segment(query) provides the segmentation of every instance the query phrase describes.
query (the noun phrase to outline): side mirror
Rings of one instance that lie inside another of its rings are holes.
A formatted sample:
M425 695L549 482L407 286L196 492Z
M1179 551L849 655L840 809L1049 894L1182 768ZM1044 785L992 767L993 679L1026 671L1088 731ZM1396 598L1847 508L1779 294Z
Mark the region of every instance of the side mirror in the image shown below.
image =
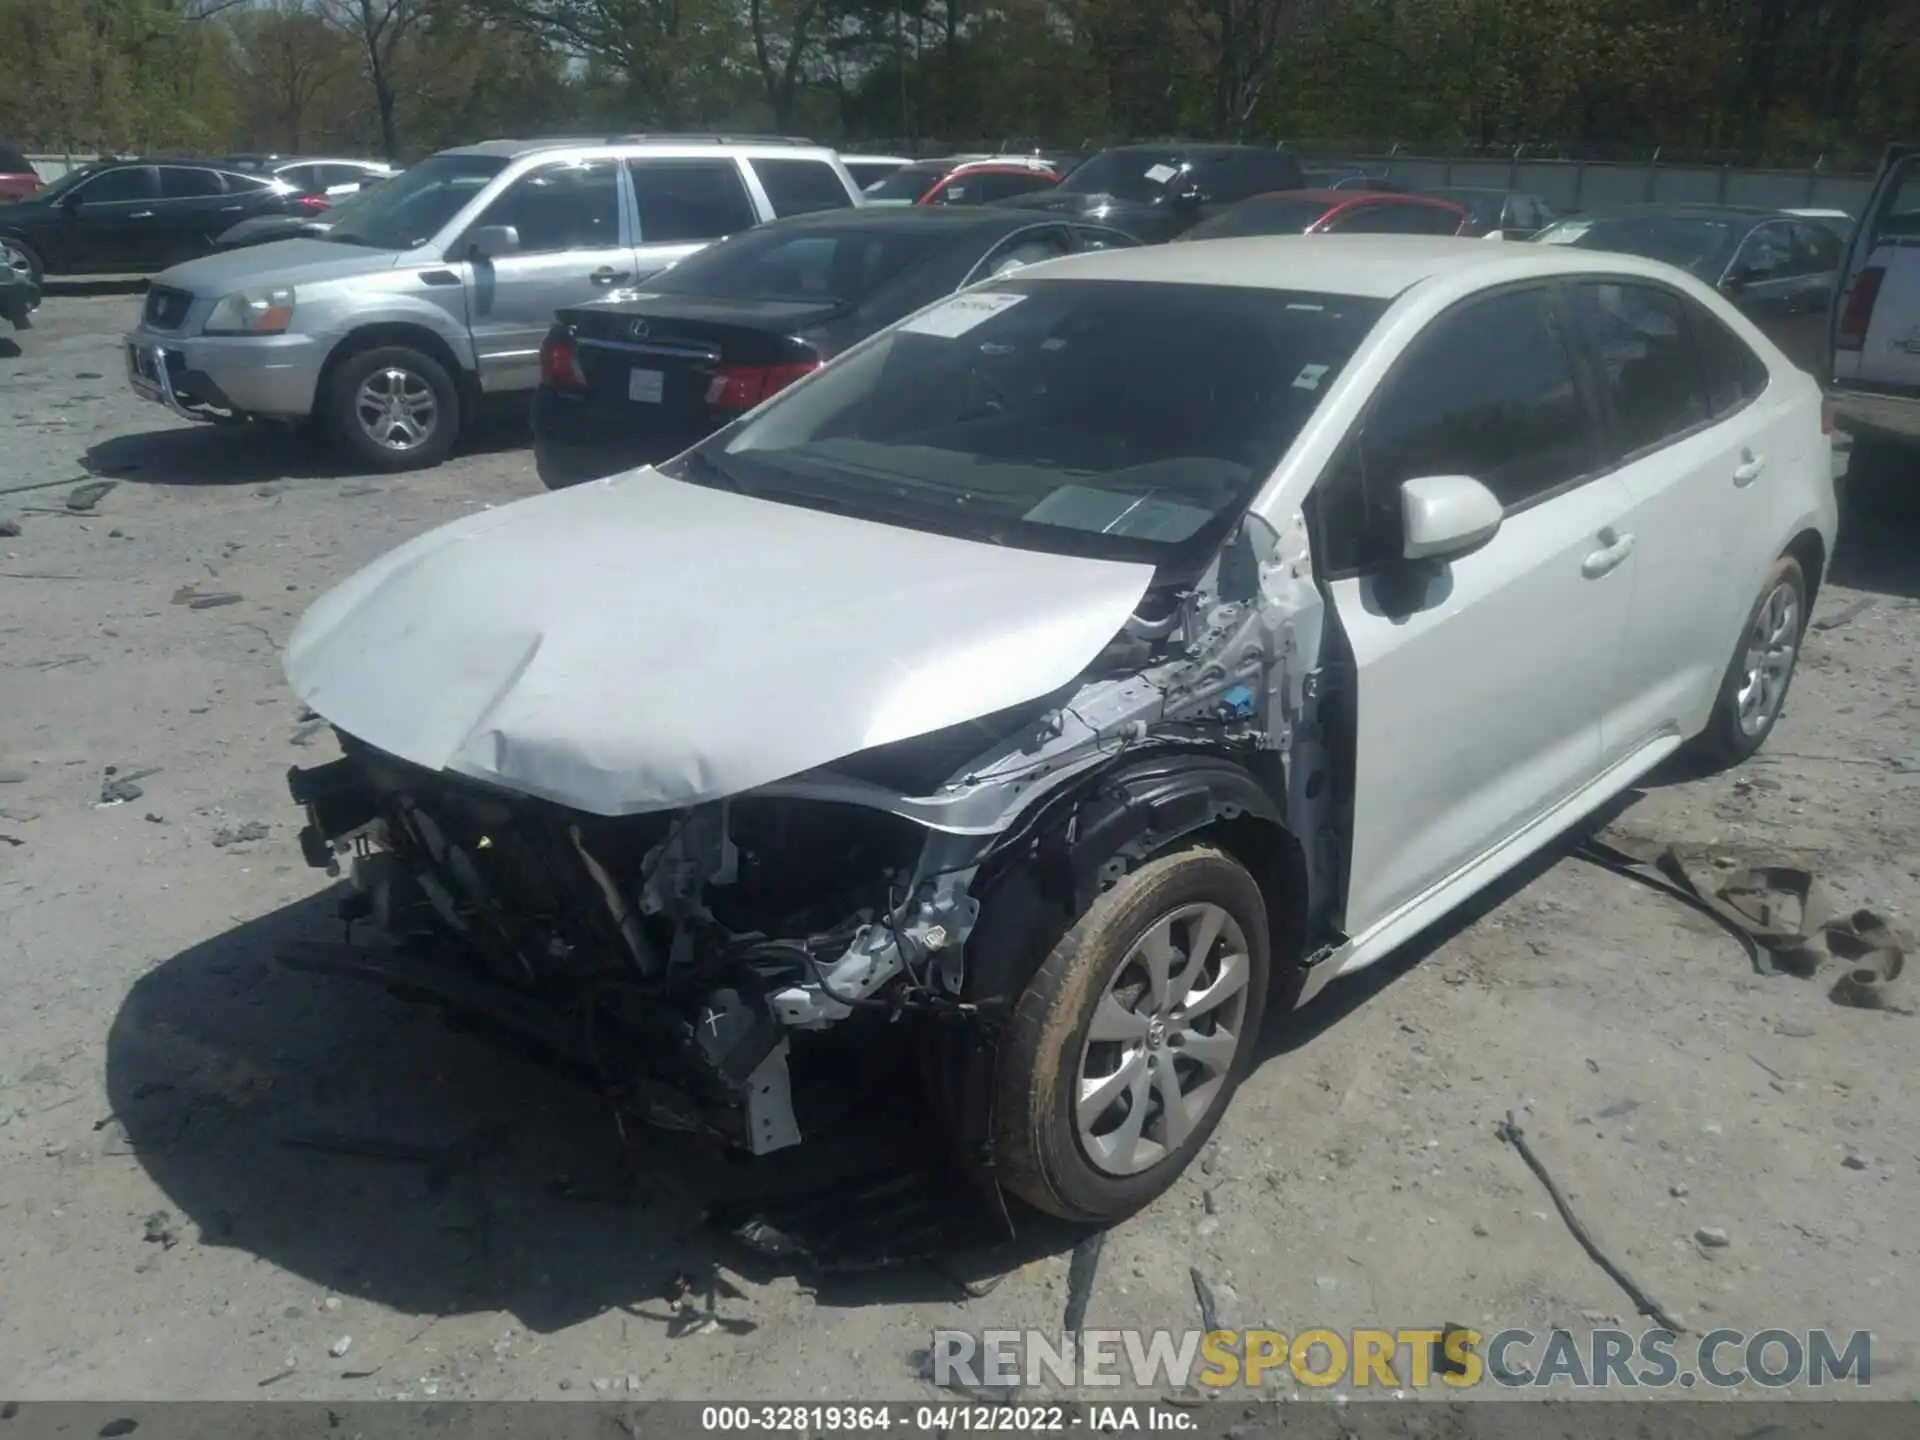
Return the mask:
M65 193L61 198L60 203L63 208L71 212L79 209L83 203L82 198L78 190L73 190Z
M516 227L504 225L478 226L467 234L469 254L476 259L486 259L514 253L520 248L520 238Z
M1752 265L1742 265L1730 271L1724 278L1721 285L1722 290L1730 293L1735 292L1766 278L1764 273L1759 267Z
M1499 530L1504 513L1501 503L1487 487L1473 478L1457 474L1414 478L1401 484L1404 559L1411 560L1447 560L1463 556L1486 544Z

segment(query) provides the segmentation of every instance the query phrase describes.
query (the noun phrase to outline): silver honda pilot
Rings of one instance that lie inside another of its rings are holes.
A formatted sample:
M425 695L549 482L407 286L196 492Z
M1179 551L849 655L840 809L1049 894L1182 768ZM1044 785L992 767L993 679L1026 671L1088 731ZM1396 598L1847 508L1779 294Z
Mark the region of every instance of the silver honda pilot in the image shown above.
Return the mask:
M834 152L793 141L637 136L597 140L498 140L442 152L334 210L326 234L219 254L174 267L155 278L126 349L130 383L140 395L194 420L318 420L355 460L371 469L396 470L436 465L484 400L532 392L539 380L539 350L555 311L636 283L717 238L777 217L858 204L858 190Z

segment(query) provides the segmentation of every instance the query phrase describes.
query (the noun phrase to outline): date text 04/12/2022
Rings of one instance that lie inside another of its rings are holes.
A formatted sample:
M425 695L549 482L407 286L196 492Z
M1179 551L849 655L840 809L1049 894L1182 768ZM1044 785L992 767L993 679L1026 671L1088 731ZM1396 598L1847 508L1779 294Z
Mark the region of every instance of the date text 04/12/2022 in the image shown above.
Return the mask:
M830 1405L822 1404L702 1406L701 1427L703 1431L816 1435L833 1431L888 1431L896 1428L915 1433L976 1432L1067 1432L1082 1430L1110 1433L1126 1431L1180 1432L1194 1428L1194 1417L1182 1408L1150 1404L1116 1403L1008 1405L974 1403Z

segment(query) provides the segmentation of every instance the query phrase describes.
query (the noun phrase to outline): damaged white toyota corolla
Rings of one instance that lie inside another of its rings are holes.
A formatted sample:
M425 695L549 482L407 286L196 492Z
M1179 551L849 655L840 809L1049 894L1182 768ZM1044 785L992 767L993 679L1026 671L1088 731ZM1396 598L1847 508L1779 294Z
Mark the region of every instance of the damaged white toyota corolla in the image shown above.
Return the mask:
M292 687L338 730L345 758L291 776L313 864L352 864L350 915L376 918L399 942L337 961L572 1056L646 1119L773 1152L816 1129L807 1076L885 1036L918 1035L972 1163L1036 1207L1075 1219L1111 1219L1158 1195L1204 1143L1254 1056L1262 1014L1382 956L1691 739L1729 761L1758 748L1779 716L1836 519L1818 389L1731 307L1675 269L1595 252L1382 237L1237 240L1072 258L991 281L898 324L668 464L470 516L401 547L318 602L287 648Z

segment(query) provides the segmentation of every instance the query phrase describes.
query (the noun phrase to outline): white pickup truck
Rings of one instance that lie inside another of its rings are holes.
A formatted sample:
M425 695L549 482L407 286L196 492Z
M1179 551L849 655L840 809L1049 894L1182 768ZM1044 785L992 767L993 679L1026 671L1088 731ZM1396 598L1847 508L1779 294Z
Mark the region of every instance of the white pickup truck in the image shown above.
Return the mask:
M1870 458L1876 462L1888 452L1901 452L1900 465L1920 463L1920 143L1890 147L1870 200L1852 239L1833 314L1833 382L1830 393L1838 426L1854 437L1855 466Z

